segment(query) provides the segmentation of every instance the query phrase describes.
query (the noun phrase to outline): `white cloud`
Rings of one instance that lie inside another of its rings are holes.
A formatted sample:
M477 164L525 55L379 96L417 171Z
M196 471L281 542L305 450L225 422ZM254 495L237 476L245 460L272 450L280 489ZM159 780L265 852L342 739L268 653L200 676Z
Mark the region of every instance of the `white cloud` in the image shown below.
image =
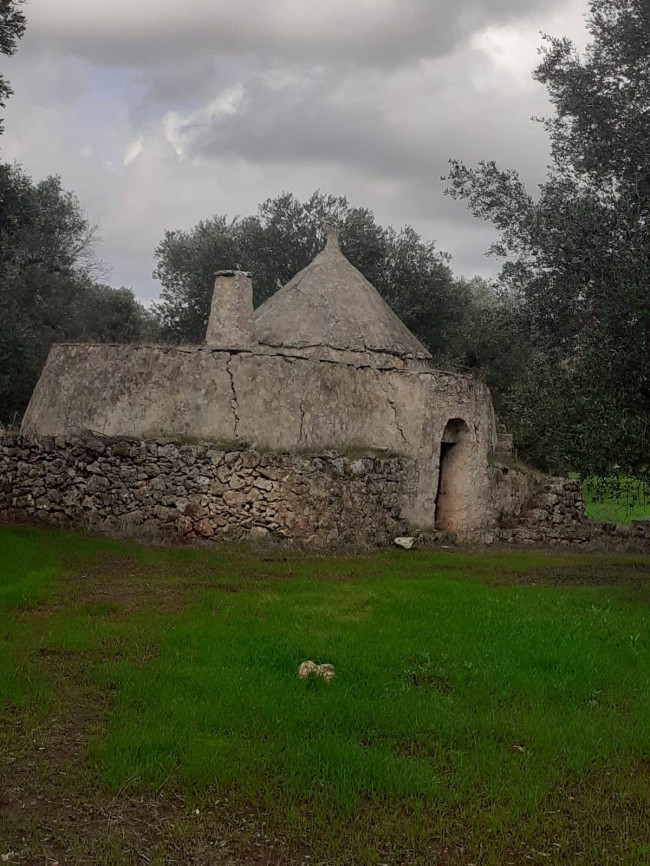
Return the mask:
M143 150L144 138L143 136L139 136L128 144L124 154L123 163L125 167L130 165L139 157Z
M218 124L222 119L234 116L241 106L244 95L244 88L240 83L225 89L203 107L194 111L184 114L177 112L170 112L161 119L165 138L175 152L179 159L185 158L188 149L194 141Z

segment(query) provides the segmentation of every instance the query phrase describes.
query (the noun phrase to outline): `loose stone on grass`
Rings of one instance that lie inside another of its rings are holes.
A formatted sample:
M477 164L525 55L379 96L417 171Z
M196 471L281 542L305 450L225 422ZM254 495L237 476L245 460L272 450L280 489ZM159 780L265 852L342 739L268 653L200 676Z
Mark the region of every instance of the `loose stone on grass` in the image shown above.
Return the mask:
M335 670L334 665L326 663L324 664L317 664L311 660L307 660L300 665L298 669L297 676L304 679L312 675L320 677L327 681L331 681L335 676Z
M396 546L406 550L410 550L413 548L415 541L415 537L398 537L394 539L394 543Z

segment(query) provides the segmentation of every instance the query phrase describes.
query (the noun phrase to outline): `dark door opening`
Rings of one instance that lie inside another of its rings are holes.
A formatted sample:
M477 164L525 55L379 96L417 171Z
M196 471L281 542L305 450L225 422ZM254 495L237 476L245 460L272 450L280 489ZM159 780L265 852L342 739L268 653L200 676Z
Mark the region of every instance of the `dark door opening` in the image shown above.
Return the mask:
M435 527L440 530L451 531L463 529L466 517L470 478L469 455L469 431L463 419L451 419L446 426L441 440L437 490L435 505Z
M447 458L452 448L454 448L455 443L445 442L441 442L440 456L440 460L438 478L438 483L436 495L436 526L438 526L439 521L440 501L440 497L443 486L443 479L445 474Z

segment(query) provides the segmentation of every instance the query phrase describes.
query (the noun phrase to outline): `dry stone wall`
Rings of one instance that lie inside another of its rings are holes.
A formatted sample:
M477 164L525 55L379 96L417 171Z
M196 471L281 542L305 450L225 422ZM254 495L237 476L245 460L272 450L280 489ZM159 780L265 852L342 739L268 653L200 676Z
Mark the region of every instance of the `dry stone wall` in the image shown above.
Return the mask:
M80 526L153 537L226 540L283 539L318 547L340 544L381 544L406 531L401 505L415 483L415 462L403 457L347 457L331 452L315 455L264 453L248 448L221 448L208 444L178 444L157 441L4 436L0 438L0 519Z
M410 531L405 508L417 485L417 460L402 456L345 456L333 451L316 454L261 452L250 447L91 437L23 437L0 434L0 519L75 526L164 539L279 540L323 548L341 545L383 545ZM587 520L579 481L540 475L506 463L493 463L489 469L491 483L490 518L485 529L466 540L536 546L554 545L650 551L650 519L621 526ZM454 534L428 531L420 535L423 541L450 543Z
M502 463L490 466L492 501L491 506L495 523L483 536L483 541L536 546L565 546L650 551L650 519L623 524L604 523L588 519L580 482L572 479L548 476Z

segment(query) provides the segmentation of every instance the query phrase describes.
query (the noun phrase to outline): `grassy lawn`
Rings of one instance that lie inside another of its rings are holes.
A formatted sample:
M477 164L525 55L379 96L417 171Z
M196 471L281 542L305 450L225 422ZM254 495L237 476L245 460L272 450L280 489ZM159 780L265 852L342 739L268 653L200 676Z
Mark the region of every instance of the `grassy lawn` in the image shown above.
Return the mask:
M626 524L633 520L640 520L650 516L650 489L647 485L643 486L635 486L628 489L623 488L619 496L602 499L595 496L588 484L583 484L583 492L585 497L587 514L591 519L606 522Z
M650 863L650 558L588 554L387 552L359 557L323 557L239 549L155 549L70 533L12 528L0 530L0 854L14 852L8 862L73 864L380 863L401 864ZM306 658L335 664L337 675L332 683L296 679L296 668Z

